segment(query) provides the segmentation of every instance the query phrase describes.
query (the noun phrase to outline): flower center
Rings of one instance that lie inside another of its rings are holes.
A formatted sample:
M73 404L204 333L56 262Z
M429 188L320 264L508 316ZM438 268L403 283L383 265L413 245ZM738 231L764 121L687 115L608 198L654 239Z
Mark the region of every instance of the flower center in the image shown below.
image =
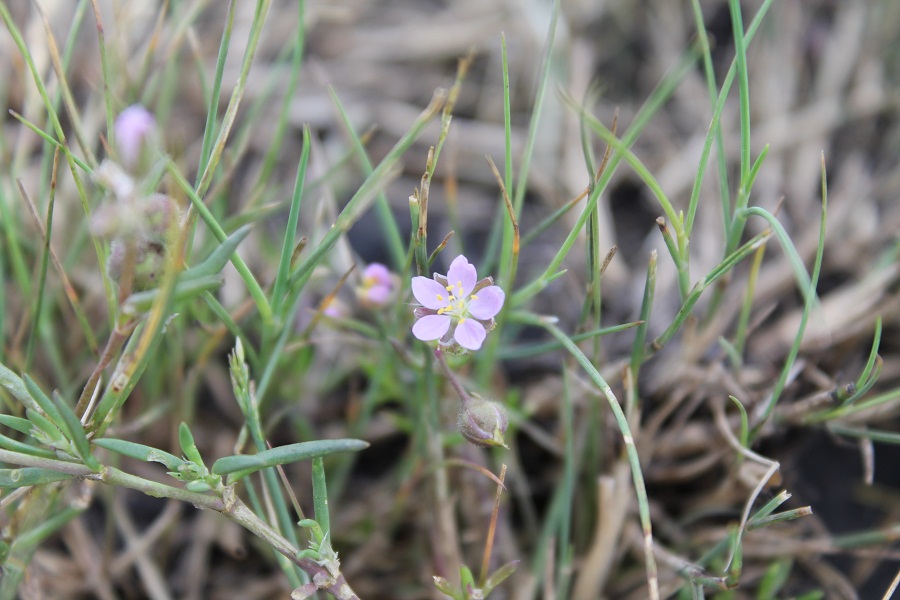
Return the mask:
M449 294L446 298L439 293L436 298L441 302L446 304L442 308L438 309L437 314L442 315L446 314L456 318L462 323L468 316L468 305L470 300L478 298L474 295L467 296L463 293L463 289L461 281L457 281L455 285L449 284L445 287Z

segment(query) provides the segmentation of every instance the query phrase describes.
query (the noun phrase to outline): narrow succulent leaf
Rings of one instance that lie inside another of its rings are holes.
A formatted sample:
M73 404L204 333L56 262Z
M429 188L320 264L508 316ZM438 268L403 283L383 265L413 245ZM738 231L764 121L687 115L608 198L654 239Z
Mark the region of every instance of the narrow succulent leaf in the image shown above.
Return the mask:
M215 275L219 273L231 258L238 245L246 238L250 231L252 225L244 225L231 234L212 252L208 258L201 263L188 269L181 274L181 279L185 281Z
M71 479L75 476L48 469L33 467L25 467L16 469L0 469L0 488L18 488L38 485Z
M54 392L53 397L54 405L62 419L62 424L66 429L67 437L71 440L83 463L89 468L96 473L102 471L102 466L98 460L92 455L90 444L85 434L84 428L75 414L62 397Z
M770 500L762 507L757 512L749 521L753 521L765 518L771 514L792 496L786 491L781 491L780 493Z
M203 293L218 289L224 283L222 278L219 274L187 279L179 279L172 292L172 302L181 302ZM160 291L158 288L135 293L128 297L122 311L129 315L137 315L145 313L151 309Z
M24 374L22 378L26 388L31 396L38 404L43 414L59 428L64 426L63 418L53 402L27 374Z
M32 423L26 419L9 415L0 414L0 424L4 425L26 435L30 435L32 427Z
M58 459L57 455L53 451L38 447L29 445L23 442L15 440L4 435L0 435L0 448L26 455L52 459Z
M1 363L0 364L0 386L4 387L7 391L11 394L26 408L37 410L38 405L31 396L21 378Z
M464 600L464 597L459 590L454 589L452 585L446 578L438 576L433 576L434 583L437 590L455 600Z
M213 464L212 473L219 475L232 475L230 481L236 480L251 473L264 468L320 457L339 452L350 452L363 450L369 446L367 442L355 439L336 439L304 442L282 446L262 451L253 455L234 455L221 458Z
M26 415L38 431L32 431L31 436L39 439L41 431L47 440L51 441L57 444L67 445L67 441L65 437L58 427L41 412L36 410L26 409Z
M205 465L197 448L192 434L189 427L186 423L182 422L179 427L179 442L186 458L197 465L200 466Z
M108 438L102 438L93 441L93 444L119 454L143 461L148 462L157 462L162 464L172 471L176 471L185 464L183 460L167 452L148 446L124 440Z
M475 584L474 576L469 568L464 564L460 569L460 576L461 586L464 591L469 588L474 588Z
M515 572L520 561L518 560L513 560L503 565L493 572L487 579L483 588L484 595L487 597L493 590Z

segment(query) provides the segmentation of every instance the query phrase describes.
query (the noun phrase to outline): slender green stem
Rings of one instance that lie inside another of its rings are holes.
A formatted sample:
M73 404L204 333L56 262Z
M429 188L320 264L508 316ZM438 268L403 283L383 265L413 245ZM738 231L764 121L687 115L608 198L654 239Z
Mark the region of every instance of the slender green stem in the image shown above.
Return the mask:
M540 77L531 115L528 132L523 153L518 177L512 197L516 215L520 215L526 191L531 159L537 139L543 104L549 82L549 77L552 64L552 53L557 26L557 21L561 6L560 0L554 0L551 10L551 14L548 26L548 30L541 60ZM507 79L504 84L508 83Z

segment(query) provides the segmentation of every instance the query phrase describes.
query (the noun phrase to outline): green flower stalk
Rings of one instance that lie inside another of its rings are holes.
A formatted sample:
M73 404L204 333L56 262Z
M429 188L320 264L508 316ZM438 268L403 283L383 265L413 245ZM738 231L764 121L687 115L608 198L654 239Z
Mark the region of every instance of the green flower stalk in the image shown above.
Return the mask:
M485 399L476 394L467 393L456 375L446 363L442 350L438 347L434 350L434 355L443 368L447 377L459 396L461 401L460 411L457 420L457 429L466 440L475 445L483 447L499 447L508 448L503 437L508 427L508 418L506 410L500 403Z

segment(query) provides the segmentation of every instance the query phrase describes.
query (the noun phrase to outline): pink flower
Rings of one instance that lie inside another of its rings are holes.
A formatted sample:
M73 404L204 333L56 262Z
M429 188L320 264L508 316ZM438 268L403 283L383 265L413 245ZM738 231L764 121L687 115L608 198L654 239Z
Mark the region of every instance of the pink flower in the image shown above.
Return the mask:
M385 265L378 263L370 263L363 272L361 285L356 290L358 300L360 304L368 308L375 309L381 308L389 304L397 286L396 278Z
M421 276L412 278L412 292L421 306L415 309L417 320L412 329L414 336L423 341L439 340L440 345L449 346L455 344L467 350L479 350L488 332L494 325L494 318L501 310L505 297L503 290L494 284L491 277L478 281L476 268L462 254L453 260L446 276L435 273L432 280Z
M114 132L117 150L122 163L129 169L133 169L137 164L140 158L142 149L147 142L150 136L154 134L156 127L155 118L147 109L137 103L123 110L116 119L114 126Z

